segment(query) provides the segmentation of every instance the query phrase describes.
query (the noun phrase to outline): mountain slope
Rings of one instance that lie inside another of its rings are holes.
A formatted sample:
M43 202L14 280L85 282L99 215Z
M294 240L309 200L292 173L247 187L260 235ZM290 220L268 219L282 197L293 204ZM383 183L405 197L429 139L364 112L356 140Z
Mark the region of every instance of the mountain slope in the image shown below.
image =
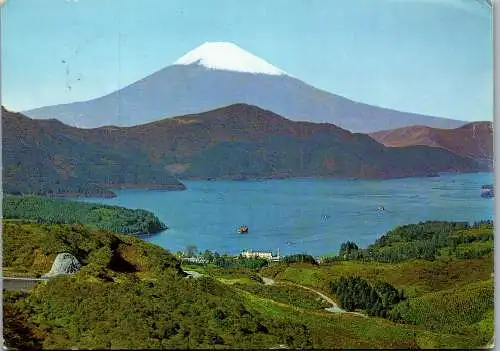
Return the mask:
M131 126L154 121L160 116L170 117L206 111L237 103L243 103L258 106L294 120L332 123L350 131L361 132L368 132L420 124L443 128L451 128L459 126L466 122L396 111L356 102L315 88L289 75L265 61L231 44L217 43L217 45L200 46L179 59L176 64L169 66L134 83L108 95L87 101L44 107L26 111L25 114L33 118L55 118L68 124L86 128L106 125Z
M123 186L144 187L156 187L168 189L183 189L184 185L159 166L146 161L146 157L135 147L124 147L116 150L111 143L101 144L86 132L63 124L55 120L32 120L20 114L13 113L2 108L2 121L3 137L2 144L4 193L60 194L78 194L106 196L113 196L110 188Z
M493 127L491 122L474 122L455 129L439 129L422 126L415 126L371 133L370 136L379 142L387 146L396 147L422 145L442 148L461 156L468 157L491 166L493 161Z
M39 186L46 192L57 192L69 183L106 187L133 186L156 186L170 188L183 187L171 174L183 179L211 178L322 177L375 179L426 175L449 171L470 172L482 169L475 161L444 150L422 146L395 148L385 147L366 135L351 133L334 125L291 121L273 113L253 106L238 104L204 113L168 119L133 127L105 127L94 129L77 129L53 120L32 120L19 114L8 113L4 119L4 184L8 193L22 186Z
M134 140L148 134L141 144L145 150L162 150L156 157L163 159L167 168L184 178L228 177L233 178L245 177L310 176L321 176L345 178L386 178L428 174L443 171L476 169L475 163L449 153L427 147L389 148L382 146L366 135L352 133L330 124L316 124L308 122L294 122L268 111L252 106L238 104L204 113L164 120L128 129L129 138Z

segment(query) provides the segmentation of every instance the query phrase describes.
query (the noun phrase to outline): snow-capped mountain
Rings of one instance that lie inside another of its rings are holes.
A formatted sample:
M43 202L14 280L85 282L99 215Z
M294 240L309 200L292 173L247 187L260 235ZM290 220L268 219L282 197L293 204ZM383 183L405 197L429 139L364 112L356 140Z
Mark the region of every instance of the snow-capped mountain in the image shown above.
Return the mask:
M175 61L173 65L186 65L197 64L206 68L231 71L259 74L280 75L288 74L268 62L244 50L235 44L226 42L206 42Z
M129 126L141 124L164 118L202 112L237 103L242 103L257 106L294 120L331 123L353 132L371 132L413 125L424 125L440 128L451 128L460 126L466 122L396 111L356 102L311 86L256 56L231 43L205 43L186 54L170 65L132 84L105 96L87 101L44 107L23 112L29 117L42 119L55 118L67 124L82 127L96 127L106 125Z

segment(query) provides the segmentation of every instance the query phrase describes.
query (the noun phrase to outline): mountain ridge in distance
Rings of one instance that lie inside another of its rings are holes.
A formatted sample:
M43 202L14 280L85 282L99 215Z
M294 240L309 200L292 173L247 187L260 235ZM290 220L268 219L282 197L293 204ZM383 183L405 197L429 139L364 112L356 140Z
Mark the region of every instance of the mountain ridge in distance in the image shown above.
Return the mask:
M483 121L469 123L454 129L441 129L424 126L413 126L378 132L370 133L371 137L388 147L400 147L421 145L441 148L462 156L468 157L487 165L491 170L493 166L493 152L494 148L493 141L493 122Z
M383 179L434 175L441 172L473 172L483 170L482 166L472 159L454 154L446 150L424 146L386 147L365 134L353 133L334 125L291 121L270 111L241 103L203 113L166 119L131 127L103 127L92 129L81 129L66 125L56 120L35 120L22 115L3 111L7 116L2 119L4 132L3 147L5 192L57 194L62 191L81 194L88 190L82 185L94 185L103 189L155 186L168 189L181 189L185 187L176 179L244 179L306 177L315 177L345 179Z
M443 128L457 127L467 122L403 112L356 102L338 95L318 89L288 74L282 70L230 43L218 42L204 44L189 52L174 63L119 90L91 100L37 108L24 112L28 117L41 119L55 118L67 124L85 128L91 128L105 125L132 126L155 121L159 117L171 117L208 111L241 102L268 110L296 121L303 121L331 123L354 132L369 132L421 124Z

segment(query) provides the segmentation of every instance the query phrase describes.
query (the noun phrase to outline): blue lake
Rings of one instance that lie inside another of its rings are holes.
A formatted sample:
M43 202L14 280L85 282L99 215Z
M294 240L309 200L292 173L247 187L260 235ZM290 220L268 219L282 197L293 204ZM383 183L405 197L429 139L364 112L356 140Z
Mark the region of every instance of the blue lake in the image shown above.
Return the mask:
M235 254L244 249L275 251L279 248L281 254L306 252L316 256L337 252L342 242L350 239L364 248L385 232L399 225L428 220L474 221L494 218L494 199L480 198L481 185L493 183L494 174L490 173L471 174L448 174L433 178L411 178L388 180L364 181L321 179L299 179L252 181L186 181L187 191L173 191L125 190L117 191L117 197L112 199L88 198L84 201L116 205L132 208L143 208L151 211L171 228L145 239L173 251L182 251L189 244L197 245L198 250L208 249L219 252ZM237 234L237 228L241 225L249 225L249 234Z

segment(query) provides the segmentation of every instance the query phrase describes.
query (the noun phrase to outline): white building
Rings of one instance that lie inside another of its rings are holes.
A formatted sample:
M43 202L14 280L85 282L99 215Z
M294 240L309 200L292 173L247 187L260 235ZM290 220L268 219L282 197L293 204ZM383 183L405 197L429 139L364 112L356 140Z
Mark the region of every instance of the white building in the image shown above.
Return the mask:
M272 252L256 251L252 251L251 249L247 249L247 250L241 252L241 256L245 258L261 258L275 261L279 260L279 248L278 250L278 254L277 256L273 256Z
M207 260L201 257L185 257L180 259L184 262L185 262L197 264L205 264L209 263Z

